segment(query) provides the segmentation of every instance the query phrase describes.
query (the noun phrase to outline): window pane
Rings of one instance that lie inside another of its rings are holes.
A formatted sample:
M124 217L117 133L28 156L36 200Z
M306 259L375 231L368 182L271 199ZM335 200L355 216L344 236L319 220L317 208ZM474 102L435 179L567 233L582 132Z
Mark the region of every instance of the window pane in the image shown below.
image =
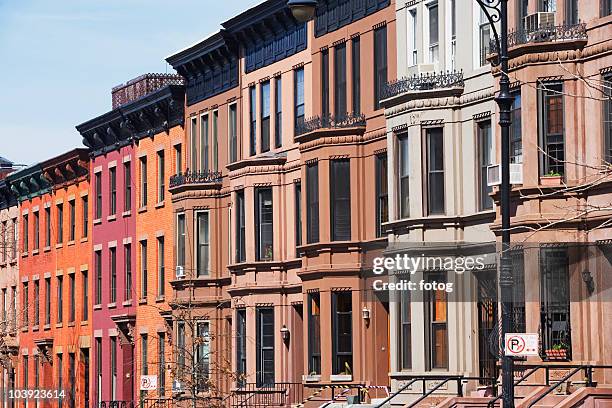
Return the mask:
M273 217L272 194L272 189L262 189L257 191L257 234L256 238L258 242L258 260L269 260L273 259Z
M426 130L427 148L427 159L428 181L427 187L428 191L428 210L429 214L442 214L445 212L444 195L444 176L443 153L443 135L441 127Z
M334 75L335 93L334 97L335 103L335 112L336 117L341 117L347 113L346 92L346 47L345 43L334 46Z
M307 193L307 243L314 243L319 241L319 201L318 168L318 163L307 164L306 171Z
M332 240L337 241L345 241L351 239L351 213L350 190L350 161L348 160L332 160L330 163L331 217L330 224L332 227Z
M197 213L197 246L198 250L197 257L197 272L198 276L204 276L209 274L209 214L207 213Z

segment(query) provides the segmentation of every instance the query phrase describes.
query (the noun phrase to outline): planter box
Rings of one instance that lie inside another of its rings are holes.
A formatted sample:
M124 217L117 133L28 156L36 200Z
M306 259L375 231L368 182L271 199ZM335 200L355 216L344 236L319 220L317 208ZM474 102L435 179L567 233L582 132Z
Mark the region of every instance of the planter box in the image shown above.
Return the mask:
M540 184L544 186L558 186L562 185L562 181L563 177L561 176L541 176L540 179Z
M565 349L554 350L550 349L551 350L545 350L546 356L548 360L567 360L567 350Z

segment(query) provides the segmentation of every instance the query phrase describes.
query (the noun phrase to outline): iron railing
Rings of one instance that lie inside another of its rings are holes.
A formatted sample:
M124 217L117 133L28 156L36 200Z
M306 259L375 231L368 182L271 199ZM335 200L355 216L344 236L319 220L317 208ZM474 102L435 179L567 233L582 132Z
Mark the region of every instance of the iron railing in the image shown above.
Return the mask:
M341 128L362 127L366 125L365 115L352 112L337 116L331 114L314 116L303 121L298 122L295 127L295 135L298 136L320 129L334 129Z
M141 399L138 405L138 408L173 408L174 404L173 400L168 398L161 398L155 399L152 398L148 399Z
M98 403L97 408L137 408L137 404L133 401L122 401L115 400L111 401L103 401Z
M221 182L223 177L221 172L211 171L191 171L187 170L187 171L183 173L179 173L170 177L169 188L177 187L182 185L191 184L217 183Z
M437 73L435 72L404 77L388 82L385 86L382 93L382 99L391 98L410 91L427 91L439 89L454 88L454 87L463 88L464 86L463 71L447 71Z
M233 392L230 399L231 408L241 408L245 407L254 408L281 407L290 406L293 404L300 403L303 399L304 388L302 383L285 383L277 383L259 386L254 383L247 383Z
M112 105L113 109L136 100L149 94L167 85L184 85L184 79L179 75L173 74L149 73L140 76L120 85L114 87L111 92L112 94Z
M512 48L520 45L540 43L579 40L588 40L587 31L585 22L575 24L566 24L554 26L552 25L543 26L534 30L528 30L524 29L511 31L508 35L508 47ZM497 43L492 39L490 42L490 51L493 55L498 53Z

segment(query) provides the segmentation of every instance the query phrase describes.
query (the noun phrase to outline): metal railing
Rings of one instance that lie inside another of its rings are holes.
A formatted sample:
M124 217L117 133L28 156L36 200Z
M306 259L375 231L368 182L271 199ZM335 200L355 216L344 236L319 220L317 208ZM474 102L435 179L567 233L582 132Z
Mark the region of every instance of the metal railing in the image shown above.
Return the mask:
M191 184L219 183L220 183L223 177L221 172L213 171L191 171L187 170L187 171L183 173L179 173L170 177L169 188L177 187L182 185Z
M540 43L579 40L588 40L587 31L585 23L576 23L578 24L546 25L534 30L528 30L524 29L511 31L508 35L508 47L512 48L520 45ZM494 40L490 40L490 52L494 54L498 54L497 44Z
M173 400L168 398L158 398L156 399L152 398L139 400L138 408L173 408L174 404Z
M463 88L464 86L463 71L448 71L444 72L435 72L404 77L388 82L385 86L382 93L382 99L391 98L410 91L427 91L439 89L456 88L454 87Z
M254 383L246 383L241 387L233 391L230 400L230 406L233 408L240 408L244 407L255 408L280 407L289 406L292 404L301 402L303 398L303 383L286 383L277 383L259 386Z
M103 401L98 403L97 408L137 408L136 402L132 401L122 401L114 400L112 401Z
M340 128L361 127L366 125L365 115L358 113L347 113L345 114L336 116L331 114L314 116L296 124L295 129L295 135L298 136L320 129L335 129Z

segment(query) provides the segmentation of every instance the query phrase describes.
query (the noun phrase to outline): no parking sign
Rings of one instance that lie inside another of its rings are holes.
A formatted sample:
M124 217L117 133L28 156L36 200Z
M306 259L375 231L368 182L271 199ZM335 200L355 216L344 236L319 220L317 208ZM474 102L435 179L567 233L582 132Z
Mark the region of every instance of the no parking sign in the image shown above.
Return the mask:
M506 356L539 356L538 349L539 337L537 333L507 333L505 336L504 347Z
M157 375L141 375L140 380L140 390L142 391L146 391L153 390L157 389Z

